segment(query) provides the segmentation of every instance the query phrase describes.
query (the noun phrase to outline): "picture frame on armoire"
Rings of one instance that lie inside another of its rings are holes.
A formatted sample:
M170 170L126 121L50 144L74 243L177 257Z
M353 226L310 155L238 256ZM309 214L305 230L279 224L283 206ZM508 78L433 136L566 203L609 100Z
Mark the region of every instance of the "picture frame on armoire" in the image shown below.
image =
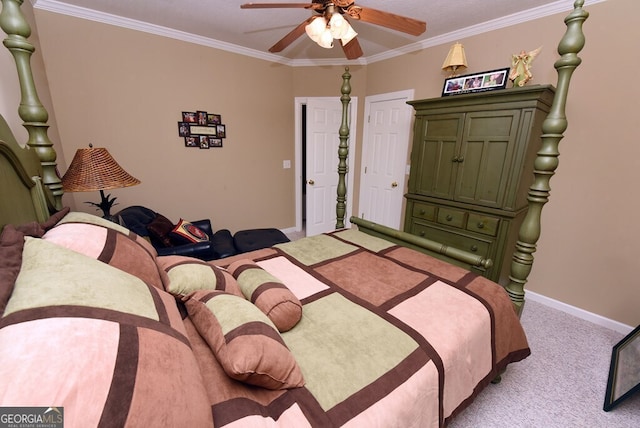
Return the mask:
M634 393L640 390L640 325L613 347L609 374L603 411L610 411L622 401Z

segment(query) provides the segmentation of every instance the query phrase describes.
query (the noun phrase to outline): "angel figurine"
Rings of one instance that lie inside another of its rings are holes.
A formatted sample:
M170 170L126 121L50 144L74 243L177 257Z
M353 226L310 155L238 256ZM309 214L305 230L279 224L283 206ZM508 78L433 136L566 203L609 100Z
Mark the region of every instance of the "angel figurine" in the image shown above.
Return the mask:
M512 57L512 65L508 78L512 81L514 86L522 87L530 80L534 77L533 76L530 70L532 67L531 65L533 61L542 49L542 46L532 51L528 52L522 50L519 55L513 54Z

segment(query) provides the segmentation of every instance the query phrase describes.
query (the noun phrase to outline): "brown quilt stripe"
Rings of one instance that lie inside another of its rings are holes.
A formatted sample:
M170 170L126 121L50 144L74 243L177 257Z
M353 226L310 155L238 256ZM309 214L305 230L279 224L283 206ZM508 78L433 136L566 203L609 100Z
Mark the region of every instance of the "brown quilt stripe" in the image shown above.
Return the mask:
M111 385L107 399L104 406L99 426L112 427L121 426L125 426L135 388L136 379L136 375L138 367L139 344L137 327L132 326L120 325L120 337L118 351Z
M288 408L296 404L304 414L311 427L330 427L334 426L313 395L304 387L289 390L271 402L265 405L246 397L234 398L211 406L214 417L214 427L221 427L244 417L256 415L259 415L265 418L273 418L276 422Z
M431 359L425 352L424 349L417 348L397 366L386 373L378 379L357 392L347 399L327 411L327 414L336 426L341 426L380 400L406 381L420 369L426 365Z
M404 292L399 294L395 297L391 299L379 306L380 309L385 312L396 306L402 302L410 298L415 296L436 282L439 281L438 277L434 276L433 277L429 276L425 280L418 284L414 287Z
M170 325L170 319L165 305L159 294L160 290L152 285L144 283L146 284L149 290L153 300L155 307L157 313L159 318L159 322L165 324Z
M15 312L7 316L0 319L0 329L9 325L41 319L67 317L94 319L109 321L125 325L144 328L157 331L172 337L190 347L189 339L180 332L176 330L169 324L162 323L155 320L133 314L129 314L102 308L70 305L55 306L35 308Z
M106 235L105 243L101 253L100 254L97 259L102 262L108 264L111 259L113 258L115 251L117 247L117 233L120 233L114 230L108 229Z

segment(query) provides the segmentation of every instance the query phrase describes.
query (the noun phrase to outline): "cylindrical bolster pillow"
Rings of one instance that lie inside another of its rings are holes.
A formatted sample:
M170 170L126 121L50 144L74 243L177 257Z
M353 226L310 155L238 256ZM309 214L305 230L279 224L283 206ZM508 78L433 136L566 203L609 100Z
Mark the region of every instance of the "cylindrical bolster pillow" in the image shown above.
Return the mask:
M250 260L244 258L229 265L228 270L237 281L244 296L262 311L274 324L280 332L288 331L298 323L302 316L302 306L298 298L277 278Z

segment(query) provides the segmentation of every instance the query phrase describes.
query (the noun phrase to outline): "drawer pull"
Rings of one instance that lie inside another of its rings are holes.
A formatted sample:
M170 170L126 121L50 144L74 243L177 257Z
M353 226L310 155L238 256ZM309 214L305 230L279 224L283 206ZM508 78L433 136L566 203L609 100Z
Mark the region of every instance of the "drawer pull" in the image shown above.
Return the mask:
M484 227L484 223L482 222L478 222L477 224L477 228L479 229L483 229Z
M478 247L476 245L472 245L470 249L470 251L475 253L476 252L478 251Z
M444 218L448 221L452 221L453 219L452 215L448 215Z
M419 233L421 237L424 237L425 235L425 231L420 231L420 233Z
M420 215L423 215L427 212L423 209L420 210Z

